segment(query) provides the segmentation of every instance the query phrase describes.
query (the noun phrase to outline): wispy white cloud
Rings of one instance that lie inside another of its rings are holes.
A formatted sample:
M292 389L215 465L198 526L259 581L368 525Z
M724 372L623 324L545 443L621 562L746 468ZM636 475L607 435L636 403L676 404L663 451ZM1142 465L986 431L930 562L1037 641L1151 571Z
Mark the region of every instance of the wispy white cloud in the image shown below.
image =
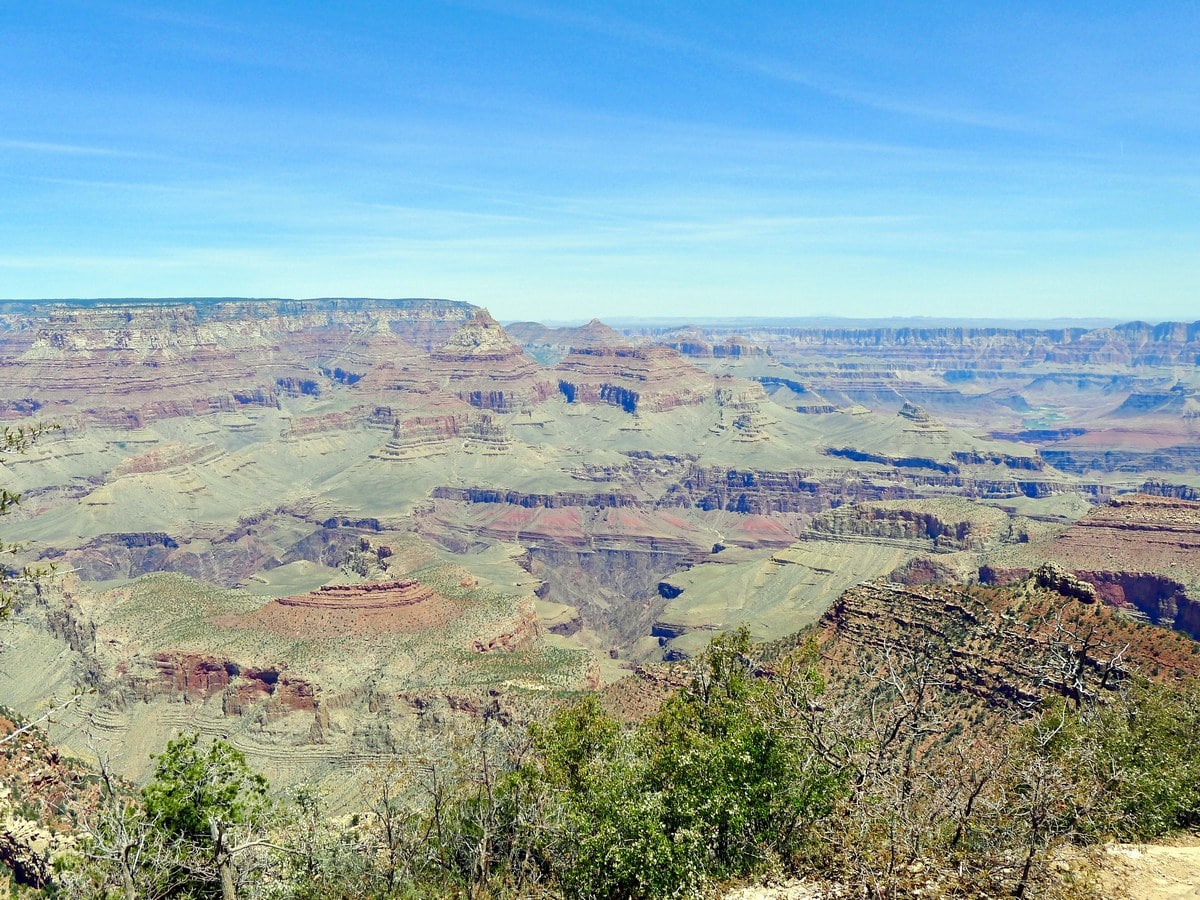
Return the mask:
M834 98L877 110L921 119L981 128L1035 134L1049 134L1059 132L1057 128L1047 123L1022 116L903 97L877 89L862 89L839 83L831 79L816 77L776 61L751 59L712 51L738 67L784 82L800 85Z
M6 138L0 138L0 149L4 149L37 154L51 154L71 156L81 156L133 159L149 159L151 155L144 152L85 144Z
M1026 133L1050 134L1059 130L1049 123L1013 114L903 96L884 90L880 86L866 87L851 85L826 75L816 75L777 60L745 56L643 25L616 15L601 16L513 0L463 0L463 4L508 16L558 25L628 42L689 55L806 89L834 99L877 110L929 121L935 121L978 128Z

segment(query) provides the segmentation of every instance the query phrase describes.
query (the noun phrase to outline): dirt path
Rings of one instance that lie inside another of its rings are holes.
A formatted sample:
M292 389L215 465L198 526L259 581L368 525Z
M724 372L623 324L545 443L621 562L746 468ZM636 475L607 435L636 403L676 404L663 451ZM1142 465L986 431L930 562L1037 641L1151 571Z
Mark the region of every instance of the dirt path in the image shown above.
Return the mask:
M792 881L780 885L768 887L750 887L738 889L726 895L722 900L823 900L827 895L822 893L818 888L813 885L796 881Z
M1200 836L1190 836L1162 844L1123 844L1107 846L1099 855L1098 894L1102 900L1200 900ZM741 888L726 895L722 900L819 900L828 896L812 884L793 881L778 886Z
M1193 837L1168 845L1113 845L1105 849L1100 880L1103 897L1113 900L1180 900L1187 898L1200 898L1200 838Z

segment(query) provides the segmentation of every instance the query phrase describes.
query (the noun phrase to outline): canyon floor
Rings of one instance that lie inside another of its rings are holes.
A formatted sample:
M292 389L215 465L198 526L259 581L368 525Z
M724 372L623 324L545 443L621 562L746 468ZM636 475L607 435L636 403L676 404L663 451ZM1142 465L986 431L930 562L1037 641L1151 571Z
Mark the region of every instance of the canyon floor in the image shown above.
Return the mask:
M1200 322L1094 328L731 321L681 326L499 324L482 309L453 300L313 300L6 303L0 310L0 413L8 427L53 423L27 450L0 458L0 485L23 496L3 522L3 539L23 542L26 561L56 568L16 610L0 677L4 702L31 714L82 687L88 696L54 721L53 735L84 756L103 747L133 779L179 728L226 736L281 784L316 778L349 803L350 774L484 716L518 721L585 691L640 677L639 670L695 655L714 633L745 625L758 641L780 640L816 622L857 584L1013 584L1051 560L1124 615L1200 637L1200 504Z

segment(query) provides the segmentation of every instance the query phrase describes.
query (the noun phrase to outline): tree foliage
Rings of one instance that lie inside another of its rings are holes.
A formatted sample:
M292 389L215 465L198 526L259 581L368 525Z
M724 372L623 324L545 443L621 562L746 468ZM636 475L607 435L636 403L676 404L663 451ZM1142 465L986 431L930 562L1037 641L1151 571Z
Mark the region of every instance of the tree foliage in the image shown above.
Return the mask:
M210 840L214 827L219 831L255 822L263 816L268 806L266 778L250 770L244 755L226 741L218 740L202 747L197 732L170 741L163 753L156 758L154 778L142 792L147 812L161 828L184 839L199 842Z
M120 785L102 764L103 803L99 809L83 816L85 839L81 845L81 859L69 878L80 897L107 897L115 890L130 900L135 897L236 898L239 884L265 863L266 831L274 822L266 778L250 770L243 754L223 739L203 745L195 732L170 741L163 753L156 757L154 779L137 795Z
M79 896L207 896L272 898L565 897L593 900L700 896L725 880L789 871L859 886L866 896L1078 896L1073 880L1050 865L1061 843L1149 837L1200 823L1200 687L1161 687L1130 679L1103 702L1062 696L974 734L936 694L943 675L919 649L881 648L884 675L855 689L859 705L847 705L824 690L812 644L765 663L744 631L718 637L694 664L688 681L657 713L635 727L621 726L591 694L527 729L488 718L447 745L378 766L364 782L361 809L351 820L331 820L314 791L300 791L283 812L267 803L267 785L225 741L204 745L195 734L176 739L156 760L155 779L138 795L122 794L84 852L91 854L90 877L76 879Z
M0 564L0 619L5 618L9 613L21 587L35 583L52 572L51 567L37 566ZM30 426L5 426L0 437L0 455L23 453L44 433L58 429L59 425L51 424ZM20 494L0 487L0 517L9 514L19 504ZM19 544L0 541L0 555L14 556L21 550Z

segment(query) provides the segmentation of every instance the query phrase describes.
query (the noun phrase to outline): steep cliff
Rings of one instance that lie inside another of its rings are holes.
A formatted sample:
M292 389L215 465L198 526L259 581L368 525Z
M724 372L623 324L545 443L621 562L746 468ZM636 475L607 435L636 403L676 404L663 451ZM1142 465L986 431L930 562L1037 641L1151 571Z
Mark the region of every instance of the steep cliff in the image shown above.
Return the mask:
M687 363L675 351L662 347L635 347L592 346L572 349L555 369L559 390L569 403L606 403L618 406L631 413L639 411L655 412L700 402L712 393L711 379Z

